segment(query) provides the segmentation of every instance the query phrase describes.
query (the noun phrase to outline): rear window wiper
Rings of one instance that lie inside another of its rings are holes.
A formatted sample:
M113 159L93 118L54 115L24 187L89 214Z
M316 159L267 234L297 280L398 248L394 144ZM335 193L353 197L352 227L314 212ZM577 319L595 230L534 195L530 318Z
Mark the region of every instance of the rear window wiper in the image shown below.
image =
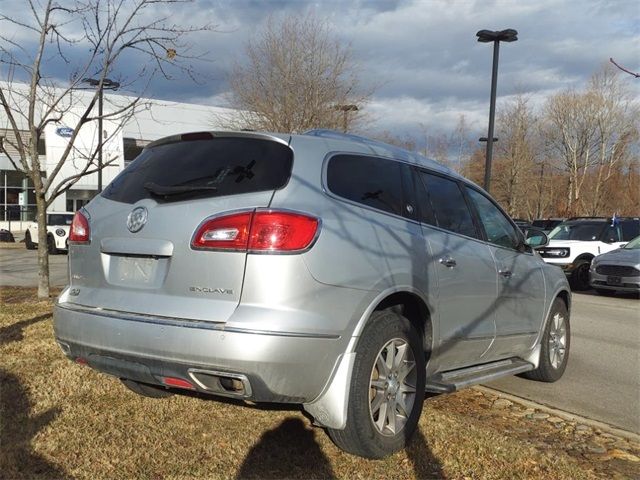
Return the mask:
M147 190L153 194L161 196L167 196L176 195L193 192L217 191L218 187L214 186L204 185L159 185L152 182L148 182L143 185L146 190Z

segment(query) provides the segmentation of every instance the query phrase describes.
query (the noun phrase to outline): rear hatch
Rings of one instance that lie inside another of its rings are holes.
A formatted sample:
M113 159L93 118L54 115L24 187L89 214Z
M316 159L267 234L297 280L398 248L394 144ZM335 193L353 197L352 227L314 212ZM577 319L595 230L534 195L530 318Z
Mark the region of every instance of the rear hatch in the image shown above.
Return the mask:
M240 299L247 252L192 249L191 244L194 233L206 218L235 211L268 207L275 190L285 187L291 175L293 152L286 142L269 135L228 133L202 133L170 137L151 144L98 196L83 210L89 221L90 240L88 244L70 245L70 301L76 304L118 311L158 316L224 322L232 314Z

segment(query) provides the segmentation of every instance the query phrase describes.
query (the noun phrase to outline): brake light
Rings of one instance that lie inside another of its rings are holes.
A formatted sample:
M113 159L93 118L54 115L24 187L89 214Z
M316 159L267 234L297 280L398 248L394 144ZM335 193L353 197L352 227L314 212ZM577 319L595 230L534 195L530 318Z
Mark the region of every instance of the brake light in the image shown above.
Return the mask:
M90 229L88 219L79 211L77 211L74 216L70 229L69 236L69 242L80 244L85 243L89 243L90 239Z
M319 226L318 218L295 212L258 210L253 212L245 212L217 217L204 222L199 228L194 236L191 244L194 249L202 249L227 250L257 252L292 252L304 250L310 246L316 237Z

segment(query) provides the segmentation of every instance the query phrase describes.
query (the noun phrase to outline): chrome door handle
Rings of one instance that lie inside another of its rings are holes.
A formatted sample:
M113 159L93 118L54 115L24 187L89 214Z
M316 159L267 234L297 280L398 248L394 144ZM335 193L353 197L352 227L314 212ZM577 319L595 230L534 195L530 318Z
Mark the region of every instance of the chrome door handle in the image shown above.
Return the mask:
M512 272L510 270L506 269L507 270L499 270L498 273L502 276L506 278L510 278L512 276Z
M449 268L454 268L457 264L457 262L451 257L444 257L439 259L439 262L443 265Z

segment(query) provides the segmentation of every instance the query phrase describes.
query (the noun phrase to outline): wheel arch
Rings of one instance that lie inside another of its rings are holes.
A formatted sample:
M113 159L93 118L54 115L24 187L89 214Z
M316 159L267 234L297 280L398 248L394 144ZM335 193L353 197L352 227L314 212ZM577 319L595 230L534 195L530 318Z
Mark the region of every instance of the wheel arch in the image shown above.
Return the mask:
M353 366L355 359L355 348L358 340L369 320L372 313L378 310L393 309L405 316L416 328L422 336L425 355L425 364L428 362L436 334L432 320L432 311L427 300L418 290L408 286L404 287L397 286L379 293L368 305L353 329L351 339L344 353L338 360L332 376L320 395L311 402L303 404L304 410L313 416L315 424L335 429L343 429L346 424L349 395Z
M558 292L554 297L554 299L559 298L563 301L569 313L571 312L571 295L568 290L563 289ZM552 300L551 305L553 302Z
M400 314L409 320L419 334L423 344L423 351L425 355L425 363L429 361L433 348L434 333L431 312L423 298L414 292L406 291L398 291L390 294L379 302L373 310L374 311L390 309Z
M576 263L576 262L584 260L588 260L589 262L597 255L595 255L591 253L583 253L576 257L576 259L571 263Z

